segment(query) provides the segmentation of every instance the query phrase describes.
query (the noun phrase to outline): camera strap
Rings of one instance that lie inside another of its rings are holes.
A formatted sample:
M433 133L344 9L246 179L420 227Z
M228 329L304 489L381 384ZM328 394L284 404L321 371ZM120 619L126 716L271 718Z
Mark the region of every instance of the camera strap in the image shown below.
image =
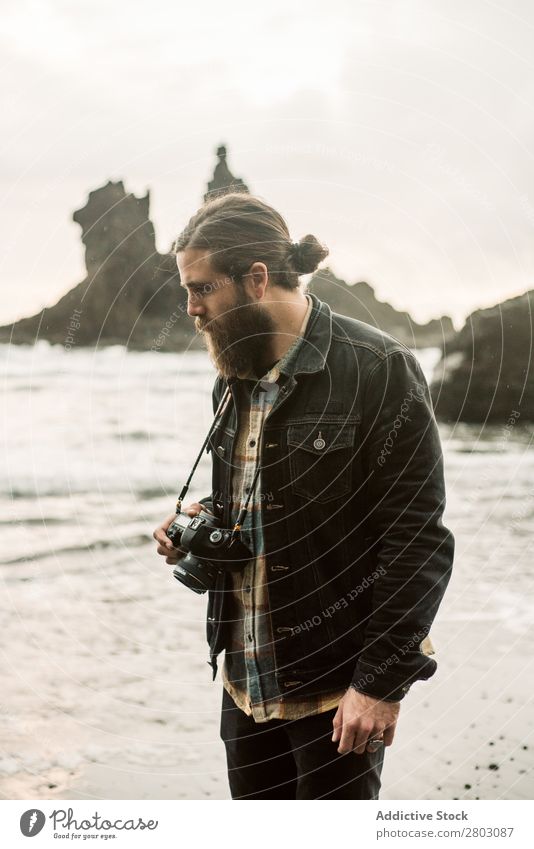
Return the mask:
M231 390L230 385L227 385L227 389L220 402L211 425L186 482L183 487L178 497L176 505L176 514L180 513L183 500L189 488L190 483L210 438L223 414L231 397ZM230 544L238 537L247 513L250 500L253 495L261 469L261 455L259 455L251 485L246 500L241 508L238 516L233 528L230 540ZM262 380L260 384L259 392L265 393L271 384L267 383L264 387ZM261 439L263 434L264 422L263 418L261 426L259 440L259 452L261 449Z
M176 505L176 514L180 513L182 502L189 488L190 483L210 438L218 422L225 410L227 404L231 397L231 390L229 385L217 409L214 418L198 455L195 461L188 478L179 495Z

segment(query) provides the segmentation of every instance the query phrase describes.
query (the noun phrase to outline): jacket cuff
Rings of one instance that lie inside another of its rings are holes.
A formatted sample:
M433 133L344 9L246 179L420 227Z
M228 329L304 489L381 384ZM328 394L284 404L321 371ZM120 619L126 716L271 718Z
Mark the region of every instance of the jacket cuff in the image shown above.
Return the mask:
M402 700L409 690L411 685L405 685L401 688L394 690L389 688L386 695L382 694L375 690L371 691L366 689L367 685L363 687L355 682L351 682L350 687L363 694L382 701L393 702L397 702Z
M384 701L400 701L407 693L414 682L418 680L427 680L434 674L437 668L437 662L421 652L417 651L412 653L411 663L407 665L406 671L401 672L392 668L387 662L371 663L362 660L358 660L350 686L359 692Z

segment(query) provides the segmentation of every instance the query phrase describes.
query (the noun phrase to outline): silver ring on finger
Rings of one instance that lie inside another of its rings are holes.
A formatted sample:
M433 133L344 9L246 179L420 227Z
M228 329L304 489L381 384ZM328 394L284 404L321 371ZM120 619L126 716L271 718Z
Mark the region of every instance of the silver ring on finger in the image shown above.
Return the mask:
M384 742L382 738L370 738L367 743L366 751L370 753L375 753L379 751L382 746L383 748Z

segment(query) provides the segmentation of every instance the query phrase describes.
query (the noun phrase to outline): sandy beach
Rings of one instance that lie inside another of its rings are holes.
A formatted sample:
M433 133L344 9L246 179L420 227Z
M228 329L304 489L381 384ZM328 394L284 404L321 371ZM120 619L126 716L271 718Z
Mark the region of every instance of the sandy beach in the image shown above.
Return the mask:
M205 637L205 598L185 590L156 552L151 530L172 510L177 483L198 449L199 432L210 424L212 372L206 359L196 354L178 358L111 350L94 355L78 351L69 358L50 348L9 351L4 398L5 434L9 463L0 474L0 577L3 587L1 659L3 684L0 700L0 796L5 799L103 799L228 799L224 747L219 737L220 677L212 683ZM534 525L534 453L529 429L516 425L513 430L468 427L442 428L447 486L446 522L457 538L453 576L431 633L439 668L433 679L416 684L403 701L395 744L386 752L382 799L530 798L534 797L532 700L534 608L531 542ZM209 493L209 457L203 458L190 500ZM198 422L198 428L184 428L183 411Z
M51 562L25 568L25 581L20 574L9 586L14 612L4 631L12 647L16 643L17 664L9 664L3 690L2 716L3 736L0 790L2 798L228 799L223 745L219 738L220 679L212 683L205 649L202 617L204 600L176 585L147 544L129 564L124 558L87 554L69 558L68 575ZM440 668L433 680L417 684L403 702L395 744L387 750L382 791L383 799L532 798L533 716L530 685L534 663L527 649L534 630L508 630L495 618L472 622L447 617L447 608L433 632ZM60 617L53 612L58 591L64 595ZM89 570L100 579L89 586L83 577ZM45 605L48 619L44 628L41 619ZM44 569L48 580L35 582ZM448 608L454 608L452 585Z

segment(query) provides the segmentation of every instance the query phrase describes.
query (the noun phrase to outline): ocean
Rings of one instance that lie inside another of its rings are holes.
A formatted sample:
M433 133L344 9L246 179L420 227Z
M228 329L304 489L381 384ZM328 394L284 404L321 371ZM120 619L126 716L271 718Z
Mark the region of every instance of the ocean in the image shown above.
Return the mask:
M19 567L69 551L123 547L133 552L150 539L155 517L170 513L212 419L211 393L214 373L206 352L175 354L129 352L120 345L95 352L85 349L67 351L42 341L34 346L0 346L4 462L0 474L0 564ZM505 596L524 598L522 562L527 541L534 529L534 457L531 428L512 418L512 424L488 427L473 425L441 426L448 499L446 518L462 546L472 579L493 582L503 575L503 562L514 569L517 579ZM185 502L207 495L210 490L210 457L204 454ZM429 381L439 354L437 348L415 352Z
M3 657L4 693L0 706L4 744L0 758L0 786L7 797L40 798L50 792L65 798L72 780L91 763L108 770L133 767L180 776L178 797L208 798L213 777L212 754L218 766L216 787L224 787L220 743L213 731L217 721L205 640L205 597L192 594L173 579L171 570L156 553L151 531L170 513L212 419L213 368L205 352L174 354L129 352L118 346L96 351L39 344L32 346L1 346L3 461L0 471L0 571L3 587ZM445 521L456 537L455 572L439 614L441 631L487 623L494 636L499 628L519 644L533 617L534 454L531 428L516 418L500 427L440 426L445 462L447 497ZM210 492L210 458L205 453L185 503ZM429 380L440 352L427 348L416 353ZM199 704L211 723L209 740L197 735ZM166 745L172 739L172 756Z

